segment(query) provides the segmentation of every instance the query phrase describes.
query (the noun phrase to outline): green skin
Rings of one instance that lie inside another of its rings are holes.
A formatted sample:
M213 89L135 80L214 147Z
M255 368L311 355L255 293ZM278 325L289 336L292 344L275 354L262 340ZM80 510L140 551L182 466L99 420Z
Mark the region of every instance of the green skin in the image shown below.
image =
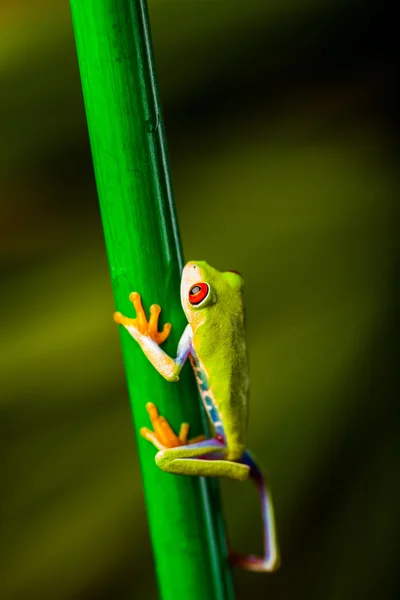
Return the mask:
M220 272L203 261L189 262L183 270L181 284L181 302L189 324L190 332L190 353L194 352L208 381L208 392L220 415L225 437L225 447L222 451L224 456L223 460L207 459L196 460L195 456L202 456L221 451L221 446L212 444L200 447L159 448L160 452L156 455L156 462L159 467L168 472L188 475L226 477L242 480L248 477L249 467L236 462L242 455L245 449L245 440L248 417L248 405L247 401L249 381L245 340L243 296L243 278L234 272ZM179 373L184 363L180 358L180 353L188 351L184 343L182 351L178 346L178 356L175 361L166 355L151 338L128 325L126 327L139 344L146 355L160 374L170 381L177 381ZM209 293L206 299L197 306L193 306L189 300L189 290L198 282L206 282L209 287ZM195 373L196 368L192 360Z
M201 442L180 444L178 438L176 443L165 445L157 434L143 427L141 434L159 449L155 460L160 469L170 473L195 476L226 477L237 480L245 480L250 476L259 489L264 523L265 557L236 557L236 564L253 571L273 571L279 566L279 553L276 536L273 507L265 476L253 457L246 449L246 432L248 417L248 396L249 382L244 323L243 278L235 272L220 272L203 261L188 262L183 270L181 284L181 301L188 323L179 343L175 361L159 347L166 335L157 332L158 305L151 307L150 322L146 321L138 293L131 296L137 312L137 319L133 320L116 313L115 320L124 326L139 344L144 353L161 375L169 381L177 381L185 360L190 357L199 387L200 394L214 430L215 438ZM197 304L193 303L192 289L199 289L198 285L203 285L206 292L205 297ZM154 314L157 310L157 316L154 321Z
M183 308L193 333L192 346L203 371L208 381L209 393L220 415L224 432L226 448L225 453L224 475L233 478L243 479L247 469L238 469L239 465L234 462L242 456L246 445L246 432L248 417L248 391L249 383L247 357L245 341L243 294L243 280L241 276L232 272L222 273L202 261L188 263L183 271L181 286L181 300ZM189 300L189 289L198 282L206 282L210 289L208 297L198 306L193 306ZM198 466L204 472L204 463L207 462L207 475L216 476L221 467L203 459ZM187 465L193 474L193 465Z

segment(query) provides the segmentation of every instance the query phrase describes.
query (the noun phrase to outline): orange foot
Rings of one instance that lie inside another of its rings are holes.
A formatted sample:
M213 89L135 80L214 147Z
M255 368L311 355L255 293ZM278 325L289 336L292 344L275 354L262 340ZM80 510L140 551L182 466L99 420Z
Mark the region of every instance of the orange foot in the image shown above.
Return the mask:
M171 330L171 323L165 323L162 333L158 331L158 321L161 310L159 305L155 304L150 307L150 318L148 322L141 302L141 298L140 294L136 292L132 292L129 297L134 306L136 313L136 318L129 318L123 315L119 312L114 313L114 320L115 322L124 326L132 326L142 334L147 335L159 345L163 343L167 338Z
M160 450L167 448L172 448L198 442L205 439L204 435L198 436L188 441L188 433L190 427L188 423L182 423L179 434L179 437L175 434L165 417L159 415L157 408L153 403L149 402L146 406L146 409L149 415L153 429L152 431L145 427L140 429L140 435L152 443Z

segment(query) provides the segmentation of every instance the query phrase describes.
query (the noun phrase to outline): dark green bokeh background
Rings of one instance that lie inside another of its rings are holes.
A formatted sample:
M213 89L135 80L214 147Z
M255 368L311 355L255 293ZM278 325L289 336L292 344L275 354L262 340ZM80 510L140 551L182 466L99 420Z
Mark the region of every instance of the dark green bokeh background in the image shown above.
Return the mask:
M396 267L397 125L394 97L395 35L388 3L280 0L249 2L152 1L150 7L156 60L165 115L178 213L186 258L205 259L220 269L238 269L245 277L252 388L249 445L267 467L272 480L283 555L282 569L272 576L235 572L238 599L301 600L394 600L400 596L397 571L399 530L396 515L400 499L398 480L399 437L396 381L398 350ZM41 0L2 1L0 8L0 251L2 272L1 353L1 481L0 596L1 600L154 599L157 595L134 439L116 328L112 321L113 306L97 202L68 2ZM229 532L237 548L260 551L261 535L256 497L250 486L230 483L222 486Z

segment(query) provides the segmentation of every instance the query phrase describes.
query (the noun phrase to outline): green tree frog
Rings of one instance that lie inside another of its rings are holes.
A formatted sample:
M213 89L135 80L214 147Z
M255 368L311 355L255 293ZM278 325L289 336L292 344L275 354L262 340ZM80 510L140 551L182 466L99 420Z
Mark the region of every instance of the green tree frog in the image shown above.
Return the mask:
M243 278L235 271L220 272L203 261L191 261L183 268L181 283L181 301L188 323L179 342L176 359L172 359L159 347L169 334L172 325L166 324L162 332L158 332L158 320L161 309L158 305L151 306L149 322L142 307L140 295L136 292L129 295L136 311L136 319L128 318L117 312L114 316L116 322L123 325L140 346L146 356L161 375L170 382L178 381L180 372L185 362L189 358L194 371L202 401L211 423L214 436L207 440L203 436L188 441L189 424L182 424L179 435L175 434L166 419L160 416L155 405L150 402L147 407L153 430L143 427L140 434L158 449L155 459L157 466L168 473L197 476L226 477L241 481L250 478L256 485L259 491L262 512L264 535L264 555L260 557L231 553L232 563L246 569L256 571L274 571L279 565L279 554L271 495L266 477L254 457L246 448L246 430L248 418L248 399L249 383L244 321L243 290Z

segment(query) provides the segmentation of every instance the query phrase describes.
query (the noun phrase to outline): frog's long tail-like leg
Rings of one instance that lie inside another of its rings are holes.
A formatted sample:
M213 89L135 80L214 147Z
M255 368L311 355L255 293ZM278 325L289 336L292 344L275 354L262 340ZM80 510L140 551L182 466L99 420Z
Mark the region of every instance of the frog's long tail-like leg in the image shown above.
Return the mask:
M226 452L226 448L223 442L216 438L210 439L175 448L167 448L158 452L155 458L156 463L159 468L169 473L197 476L226 477L238 480L244 480L249 477L250 469L249 465L226 460L224 456Z
M264 538L264 556L260 557L251 555L247 556L235 553L231 553L231 560L233 564L247 570L263 572L268 571L268 572L275 571L279 566L280 562L279 549L277 541L276 530L272 500L270 491L266 476L249 451L246 450L240 461L243 464L250 467L250 477L257 487L259 492L261 504Z

